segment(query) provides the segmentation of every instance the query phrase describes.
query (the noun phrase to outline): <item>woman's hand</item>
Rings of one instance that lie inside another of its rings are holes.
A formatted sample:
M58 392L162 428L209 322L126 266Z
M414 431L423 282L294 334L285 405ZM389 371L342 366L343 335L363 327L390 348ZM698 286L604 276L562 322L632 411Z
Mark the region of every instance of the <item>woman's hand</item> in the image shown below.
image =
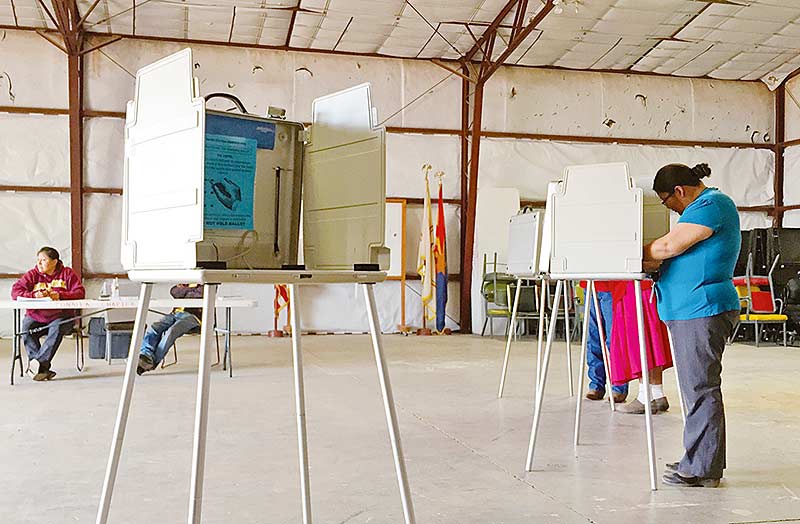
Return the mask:
M660 267L663 261L651 260L643 260L643 270L648 273L656 272Z

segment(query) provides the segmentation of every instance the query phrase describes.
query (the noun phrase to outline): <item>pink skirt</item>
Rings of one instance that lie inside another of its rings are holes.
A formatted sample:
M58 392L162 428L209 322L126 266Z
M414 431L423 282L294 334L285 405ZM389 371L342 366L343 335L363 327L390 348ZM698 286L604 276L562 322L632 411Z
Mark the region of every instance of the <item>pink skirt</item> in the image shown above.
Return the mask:
M642 374L636 311L635 289L633 281L617 282L612 291L613 305L612 338L610 350L610 372L613 385L623 385L632 380L641 378ZM659 367L668 368L673 366L671 355L667 326L659 319L655 298L651 302L652 290L652 282L642 282L643 309L648 368Z

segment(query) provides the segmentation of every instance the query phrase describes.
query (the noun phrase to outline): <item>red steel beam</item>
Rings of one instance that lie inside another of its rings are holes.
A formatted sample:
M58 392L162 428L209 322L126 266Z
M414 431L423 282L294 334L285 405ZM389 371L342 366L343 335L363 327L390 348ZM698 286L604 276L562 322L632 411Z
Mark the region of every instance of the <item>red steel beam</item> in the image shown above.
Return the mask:
M554 7L553 0L546 0L546 2L524 29L513 37L506 49L501 55L488 66L488 70L481 75L481 81L486 81L508 58L524 41L545 17L551 12Z
M774 227L782 227L783 223L784 211L781 206L784 206L784 190L785 168L784 164L785 138L785 111L786 89L784 82L775 91L775 144L774 148L775 162L774 187L774 199L775 211L773 217L773 223Z
M68 59L69 103L69 142L70 164L70 192L72 268L80 276L83 270L83 124L82 120L83 86L83 60L80 54L69 54Z
M466 265L472 263L471 259L466 259L463 255L464 241L466 237L467 217L469 161L468 153L469 141L469 92L472 85L470 81L462 79L461 129L460 138L460 198L461 202L460 211L460 235L462 254L459 264L459 275L464 275ZM460 303L463 303L464 294L470 292L471 282L471 270L468 281L460 279ZM471 315L471 311L465 311L465 308L461 307L459 317L460 331L466 332L461 326L464 319ZM468 78L470 72L468 66L462 68L464 76Z
M519 0L509 0L490 24L478 40L464 56L462 60L465 63L472 60L479 50L482 49L489 39L493 39L498 28L514 7Z

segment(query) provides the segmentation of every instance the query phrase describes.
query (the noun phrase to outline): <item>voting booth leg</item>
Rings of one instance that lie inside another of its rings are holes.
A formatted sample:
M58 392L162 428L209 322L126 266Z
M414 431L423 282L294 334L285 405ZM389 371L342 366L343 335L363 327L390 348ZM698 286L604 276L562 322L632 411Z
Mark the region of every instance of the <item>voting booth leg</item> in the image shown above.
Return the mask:
M526 471L532 471L534 453L536 440L541 412L541 406L543 398L553 341L555 334L557 315L553 314L550 320L546 345L543 360L542 372L540 375L540 383L536 393L535 407L526 463ZM558 281L555 294L553 312L557 312L560 305L561 289L563 285L563 281Z
M229 377L232 378L233 372L231 342L231 328L231 320L232 316L230 307L225 307L226 325L226 330L224 342L225 346L223 360L223 369L225 369L225 358L227 358L227 362L229 374Z
M299 304L299 286L289 284L289 293L290 322L291 328L295 399L301 489L303 524L311 524L312 520L307 441L307 437L302 359L300 338L301 334Z
M136 369L138 365L138 353L143 340L146 324L146 319L152 291L153 283L142 283L139 297L139 301L134 324L134 331L131 342L114 431L96 522L98 524L105 524L107 521L123 443L136 375Z
M395 469L400 492L405 524L415 524L415 519L410 488L407 476L399 429L389 374L384 360L381 342L381 334L374 294L373 284L363 284L364 293L370 327L370 332L374 351L389 433L394 459Z
M593 293L593 282L589 281L587 284L584 302L584 312L582 338L579 369L578 386L576 402L576 410L574 432L574 445L576 449L579 444L580 422L581 421L583 388L584 384L584 376L586 372L586 363L588 336L589 320L589 314L588 305Z
M594 308L596 321L605 371L606 379L606 386L608 390L610 407L612 412L616 411L615 402L613 396L612 383L610 371L610 356L606 340L604 324L594 282L592 282L593 290L592 297L592 301Z
M547 301L545 290L546 281L542 278L540 286L539 322L538 330L537 351L537 361L535 387L537 393L540 386L540 376L542 365L542 351L544 339L545 319L546 317L545 312Z
M498 398L502 398L503 394L507 371L513 334L511 330L509 330L506 345L504 358L501 373L500 385L498 392ZM520 294L522 286L522 279L517 279L517 285L512 308L512 313L510 321L511 326L515 325L518 309Z
M650 407L652 402L650 387L648 362L646 348L641 281L638 280L634 282L635 286L635 293L637 316L637 322L640 351L642 375L642 380L641 384L645 389L645 419L647 438L651 490L657 490L657 484L655 454L655 444L654 440L652 415Z
M565 332L568 379L570 397L574 395L573 371L572 366L571 341L571 335L570 324L568 292L569 286L569 282L565 282L563 287L564 299L565 325Z
M204 284L204 290L201 329L201 342L199 359L195 422L193 446L193 454L190 495L189 514L188 520L189 524L199 524L201 520L202 500L208 419L208 410L210 391L210 377L211 365L209 347L214 336L213 318L218 288L218 284Z
M671 358L673 363L673 367L675 374L677 391L679 403L681 411L682 420L685 426L686 416L686 407L684 403L680 380L678 367L675 358L674 345L671 331L667 327L668 338L670 346Z

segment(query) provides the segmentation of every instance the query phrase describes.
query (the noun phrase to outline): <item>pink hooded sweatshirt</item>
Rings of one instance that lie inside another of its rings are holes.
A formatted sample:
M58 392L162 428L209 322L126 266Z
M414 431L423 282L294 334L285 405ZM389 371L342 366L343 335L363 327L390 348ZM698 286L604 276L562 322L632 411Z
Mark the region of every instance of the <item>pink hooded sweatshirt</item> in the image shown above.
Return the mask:
M78 275L70 268L65 266L59 261L55 271L51 276L41 272L35 267L24 274L13 286L11 290L11 297L15 300L19 297L33 298L36 291L55 291L59 293L60 299L65 300L81 299L85 298L85 290ZM74 315L74 310L60 310L50 309L44 310L28 309L26 315L39 322L49 323L58 318L66 318Z

